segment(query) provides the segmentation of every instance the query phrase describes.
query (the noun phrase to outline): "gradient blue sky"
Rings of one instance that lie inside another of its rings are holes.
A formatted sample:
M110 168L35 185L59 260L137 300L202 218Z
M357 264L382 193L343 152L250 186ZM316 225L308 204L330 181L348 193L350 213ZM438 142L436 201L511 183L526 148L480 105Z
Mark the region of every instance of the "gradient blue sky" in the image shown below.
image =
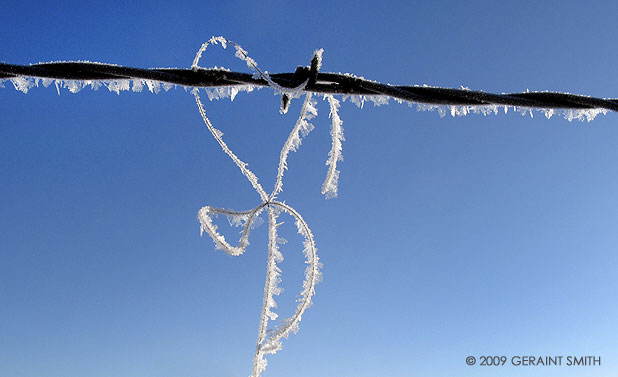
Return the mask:
M284 341L284 350L271 357L265 376L617 376L618 364L618 115L600 116L591 123L569 122L560 117L505 115L448 117L395 103L379 108L342 103L345 138L338 199L325 200L320 193L330 142L328 108L321 100L315 126L298 153L292 153L281 199L298 209L314 230L325 276L297 334ZM204 204L245 210L258 204L258 196L204 128L192 96L181 88L160 94L84 90L77 94L38 87L23 95L6 82L0 96L0 375L8 377L146 377L249 376L265 277L267 226L256 228L247 254L236 258L215 251L208 236L200 237L196 213ZM35 1L3 5L0 25L1 61L20 64L59 60L89 60L141 67L189 67L199 45L215 34L237 41L269 72L291 71L309 62L313 49L325 48L323 71L349 72L383 82L469 88L497 92L550 90L618 98L617 1L417 2L257 2L129 3L119 1L62 3ZM251 166L266 187L272 187L280 148L298 113L300 101L293 102L289 115L278 114L279 99L268 89L206 104L207 112L234 151ZM601 355L602 367L469 367L464 362L468 355ZM304 266L291 219L284 219L284 294L278 299L283 317L291 314ZM229 51L209 49L202 64L247 70Z

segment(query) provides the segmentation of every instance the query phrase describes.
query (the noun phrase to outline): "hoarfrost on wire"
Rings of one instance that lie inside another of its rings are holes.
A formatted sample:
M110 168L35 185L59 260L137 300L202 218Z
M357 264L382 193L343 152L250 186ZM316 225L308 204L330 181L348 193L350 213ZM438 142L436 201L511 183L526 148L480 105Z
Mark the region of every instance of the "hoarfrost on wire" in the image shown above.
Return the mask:
M97 90L104 86L111 92L118 94L123 91L141 92L145 85L151 93L158 93L162 90L166 92L173 88L176 88L178 85L165 82L160 82L155 80L135 79L101 80L69 80L19 76L8 79L13 85L15 89L27 94L29 90L40 85L47 88L53 83L55 86L60 96L60 89L66 89L73 94L89 87L93 90Z
M559 114L569 121L577 120L581 122L585 121L590 122L600 114L606 115L609 110L603 109L558 109L536 108L517 106L489 105L481 105L477 106L463 105L459 106L451 105L437 105L408 102L409 106L416 106L418 111L437 111L441 118L448 114L453 117L458 116L465 116L472 113L477 114L488 115L492 114L497 115L500 111L504 111L505 115L511 108L514 112L518 112L523 116L529 116L533 118L535 112L540 112L549 120L554 114Z
M295 88L284 88L273 81L267 71L259 69L258 65L240 45L223 37L213 37L200 47L191 66L194 71L204 69L198 63L209 45L220 45L225 50L229 44L235 49L234 56L245 62L254 73L254 77L265 80L275 93L282 95L281 113L286 113L291 99L305 95L300 114L282 148L280 153L276 180L272 191L269 195L259 182L258 178L238 156L224 142L222 132L214 127L208 118L197 87L182 87L194 95L202 119L216 141L241 171L260 197L261 204L249 210L241 211L205 206L198 211L201 233L206 232L211 236L216 248L234 256L243 254L250 243L250 231L264 222L260 216L265 210L268 215L268 231L269 235L267 269L263 301L253 365L252 376L258 377L268 365L264 355L276 353L282 346L281 341L292 333L296 333L305 310L310 306L316 285L321 279L321 268L313 235L307 223L294 208L276 198L283 190L283 176L288 167L287 160L290 152L298 150L303 140L315 127L309 121L319 114L312 92L304 92L309 79ZM281 294L281 269L276 265L284 260L278 245L288 242L278 236L279 218L283 213L294 218L298 233L303 237L303 252L307 266L298 304L292 316L283 320L273 329L268 329L269 322L277 319L278 315L274 310L277 306L274 296ZM122 91L141 92L145 87L152 93L171 90L179 85L143 79L93 80L69 80L18 76L7 79L0 79L0 88L8 79L16 90L26 93L34 87L48 87L53 83L60 95L60 88L75 93L88 87L94 90L105 87L110 91L118 94ZM322 97L329 104L331 123L331 146L326 163L328 168L321 192L328 199L338 196L338 162L343 161L342 146L344 139L342 121L338 114L340 103L333 95L327 94ZM416 106L419 111L437 111L440 116L464 116L471 113L487 115L501 112L508 113L509 106L493 105L458 106L425 104L394 99L399 103L406 103L410 106ZM606 114L606 109L538 109L510 106L514 111L533 117L533 111L539 111L548 119L557 113L563 115L567 120L592 121L599 113ZM236 85L223 87L205 88L204 92L210 101L227 98L233 101L239 92L251 92L262 87L253 85ZM213 219L219 215L226 216L230 225L241 228L240 237L235 247L219 233ZM360 108L367 102L371 102L376 106L387 105L392 97L384 95L342 95L342 101L349 100ZM314 51L311 67L316 75L321 66L323 49ZM350 74L343 74L354 79L366 79ZM209 69L229 71L221 66Z
M519 106L508 106L492 104L488 105L438 105L406 101L384 95L343 95L343 101L349 100L359 108L363 109L366 102L371 102L375 106L387 105L392 98L399 103L406 103L411 107L416 107L418 111L437 111L441 118L449 114L453 117L460 116L465 116L469 114L496 115L503 111L506 115L510 109L525 116L534 117L534 112L541 112L548 119L557 114L563 116L566 120L571 121L576 120L582 122L586 121L591 122L600 114L606 115L609 110L600 108L586 109L565 109L543 108L534 108Z
M89 87L93 90L97 90L103 86L111 92L118 94L123 91L141 92L145 85L151 93L157 93L179 87L192 92L203 89L210 101L227 98L233 101L238 93L243 92L249 93L263 87L249 84L244 84L222 87L204 88L190 87L153 80L139 79L97 80L70 80L18 76L6 79L0 79L0 88L5 88L4 82L8 80L16 90L26 93L31 89L40 85L47 88L53 83L59 95L61 89L66 89L73 94ZM565 109L531 108L519 106L487 105L442 105L428 104L402 100L385 95L342 95L342 101L348 100L362 109L366 102L372 102L374 106L388 105L392 98L399 103L406 103L410 106L416 106L418 111L437 111L441 118L449 114L453 117L467 115L471 113L484 115L497 114L502 110L507 114L509 109L534 118L534 112L541 112L549 120L553 115L559 114L569 121L591 122L600 114L606 115L609 110L596 108L590 109ZM204 69L198 66L199 60L209 44L221 44L224 49L229 43L236 49L235 56L246 62L247 66L255 71L254 77L264 79L276 94L286 94L288 103L282 104L281 110L282 114L287 111L289 100L300 97L304 92L307 81L295 88L285 88L275 83L267 72L259 69L255 60L249 57L246 51L237 44L222 37L213 37L200 48L191 68L195 70ZM349 77L373 82L362 77L347 73L339 73ZM226 68L214 66L208 69L230 71ZM322 50L316 50L315 55L319 54L321 59ZM78 61L93 64L102 64L85 61ZM470 89L462 87L465 91Z

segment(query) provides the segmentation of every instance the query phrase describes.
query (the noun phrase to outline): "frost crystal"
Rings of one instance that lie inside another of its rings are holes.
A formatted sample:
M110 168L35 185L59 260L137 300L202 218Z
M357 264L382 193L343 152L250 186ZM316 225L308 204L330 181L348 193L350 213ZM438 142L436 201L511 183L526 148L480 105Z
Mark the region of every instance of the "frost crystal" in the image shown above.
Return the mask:
M16 90L20 91L26 94L27 94L28 90L34 86L34 81L30 78L18 76L10 79Z
M229 98L232 102L236 96L240 92L245 92L249 93L256 89L260 89L261 88L253 85L237 85L239 86L220 87L210 88L206 88L206 93L210 101L217 100L225 98Z

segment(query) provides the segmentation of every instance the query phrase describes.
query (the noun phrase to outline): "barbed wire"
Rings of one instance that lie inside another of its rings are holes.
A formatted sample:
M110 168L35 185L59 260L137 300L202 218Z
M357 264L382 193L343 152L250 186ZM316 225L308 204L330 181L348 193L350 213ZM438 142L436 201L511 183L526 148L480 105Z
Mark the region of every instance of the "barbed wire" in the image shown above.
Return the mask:
M601 109L618 112L618 99L607 99L550 91L495 94L475 90L424 86L402 86L379 83L348 74L318 72L316 78L309 67L298 67L295 72L270 74L270 78L279 86L289 89L297 88L306 82L303 92L350 95L388 96L399 100L434 105L467 105L472 106L495 105L552 109ZM262 86L270 86L267 81L249 73L233 72L222 69L135 68L109 64L86 62L51 62L28 65L17 65L0 63L0 79L9 79L21 76L40 78L71 80L113 80L134 79L151 80L190 87L219 87L245 85Z

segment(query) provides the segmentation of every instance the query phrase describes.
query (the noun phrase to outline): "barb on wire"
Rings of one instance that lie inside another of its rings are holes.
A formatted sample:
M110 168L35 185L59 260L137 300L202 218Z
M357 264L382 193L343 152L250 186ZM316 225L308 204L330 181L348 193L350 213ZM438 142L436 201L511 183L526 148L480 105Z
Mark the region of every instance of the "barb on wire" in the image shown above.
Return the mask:
M155 81L189 87L228 87L244 85L273 87L283 92L296 90L315 93L369 96L387 96L402 101L433 105L476 106L492 105L549 109L595 109L618 112L618 99L605 99L559 92L531 92L495 94L465 89L458 89L424 86L402 86L379 83L349 74L333 73L324 73L308 67L298 67L295 72L270 74L261 72L257 75L248 73L234 72L218 68L208 69L199 68L194 64L193 69L162 68L145 69L98 63L77 61L32 64L26 66L0 63L0 80L27 77L66 80L95 81L104 80L134 80ZM250 66L253 62L246 62Z

